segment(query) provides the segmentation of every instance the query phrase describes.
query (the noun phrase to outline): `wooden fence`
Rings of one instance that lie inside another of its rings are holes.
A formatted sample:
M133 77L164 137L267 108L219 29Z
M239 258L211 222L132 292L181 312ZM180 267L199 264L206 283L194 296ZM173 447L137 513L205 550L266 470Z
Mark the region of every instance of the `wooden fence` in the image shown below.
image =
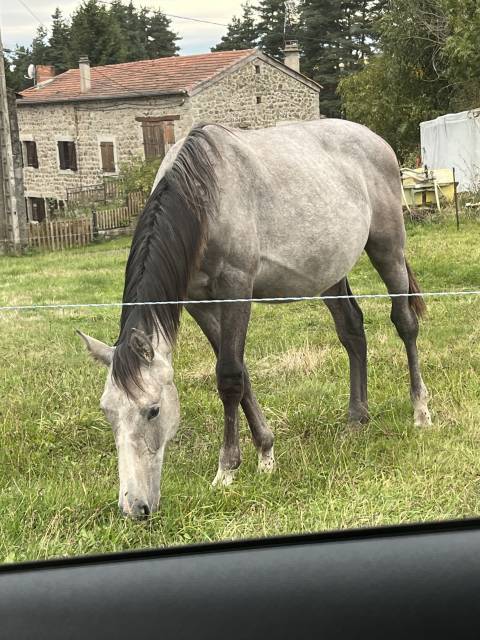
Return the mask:
M91 218L83 218L78 220L58 221L44 221L41 223L28 223L28 243L30 247L52 250L58 250L78 246L84 246L88 244L93 240L94 234L93 226Z
M95 212L93 215L93 221L94 227L99 230L109 230L129 226L132 216L127 206L108 210Z
M85 205L102 202L106 203L110 200L121 198L124 194L124 183L122 179L116 179L114 180L105 180L101 183L85 186L77 190L67 190L66 202L69 207L77 205Z
M148 197L148 194L141 191L136 192L132 192L127 195L126 201L129 213L132 217L138 215L142 211Z
M28 243L30 247L48 250L62 250L67 248L86 245L93 241L101 232L125 228L130 226L134 217L143 209L146 197L142 192L134 192L127 195L125 206L99 211L92 210L92 216L75 219L63 220L46 220L40 223L29 223L27 227Z

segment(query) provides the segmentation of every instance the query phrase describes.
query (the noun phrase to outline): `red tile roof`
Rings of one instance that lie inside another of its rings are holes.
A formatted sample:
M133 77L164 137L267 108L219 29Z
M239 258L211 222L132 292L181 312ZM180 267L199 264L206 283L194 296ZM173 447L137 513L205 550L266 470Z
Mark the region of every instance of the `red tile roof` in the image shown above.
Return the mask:
M101 97L132 96L151 92L152 95L167 93L190 92L203 82L208 80L256 52L255 49L237 51L225 51L186 56L177 56L119 64L94 67L91 68L91 90L82 94L80 90L80 69L71 69L57 76L51 81L42 86L29 88L21 92L22 99L19 104L31 102L71 101Z

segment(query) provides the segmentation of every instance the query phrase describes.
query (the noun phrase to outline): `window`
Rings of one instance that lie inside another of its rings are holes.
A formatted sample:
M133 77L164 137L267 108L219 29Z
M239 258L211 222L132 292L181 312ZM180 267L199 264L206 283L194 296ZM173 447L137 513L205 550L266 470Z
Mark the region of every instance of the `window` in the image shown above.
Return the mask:
M30 206L27 208L30 214L30 218L32 221L41 222L45 219L46 215L46 211L45 202L44 198L33 197L29 198Z
M38 162L37 149L36 142L32 141L24 141L24 166L36 168L40 167L39 166Z
M158 158L163 159L167 150L175 141L174 124L174 120L179 119L179 116L167 116L163 117L153 117L137 118L137 121L140 121L142 125L143 140L145 155L145 159L149 159Z
M61 170L68 170L77 171L77 164L76 149L75 142L71 141L58 141L59 165Z
M106 173L114 173L116 170L114 152L114 143L107 141L100 142L101 160L102 171Z
M260 65L255 65L255 72L258 76L261 72L261 68Z
M257 96L256 98L256 102L257 104L261 104L262 100L262 97L261 96Z

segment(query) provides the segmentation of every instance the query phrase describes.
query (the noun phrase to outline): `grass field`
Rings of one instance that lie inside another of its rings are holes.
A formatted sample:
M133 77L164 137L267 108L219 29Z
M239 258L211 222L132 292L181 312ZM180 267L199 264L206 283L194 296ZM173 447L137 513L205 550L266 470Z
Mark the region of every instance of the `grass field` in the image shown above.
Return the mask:
M243 465L232 488L211 490L222 433L220 404L215 389L213 358L205 339L191 320L184 315L176 356L176 379L181 399L182 425L169 449L163 473L161 511L145 523L121 519L117 509L117 472L113 436L98 406L106 372L88 358L73 329L78 328L111 344L117 337L119 310L80 309L0 314L0 562L224 539L459 517L480 513L480 322L480 297L428 299L429 314L422 327L419 343L425 380L430 390L434 425L425 431L413 427L405 352L389 320L388 300L362 300L369 346L369 394L372 422L359 433L348 429L345 420L348 397L347 358L334 333L330 317L321 301L278 306L255 306L250 329L247 354L254 386L276 435L277 470L270 478L256 474L256 456L244 421L242 425ZM119 240L62 253L0 259L0 305L52 302L99 302L120 300L129 240ZM408 256L424 291L480 288L480 222L469 221L457 232L451 222L409 226ZM350 278L354 292L384 292L383 285L364 257Z

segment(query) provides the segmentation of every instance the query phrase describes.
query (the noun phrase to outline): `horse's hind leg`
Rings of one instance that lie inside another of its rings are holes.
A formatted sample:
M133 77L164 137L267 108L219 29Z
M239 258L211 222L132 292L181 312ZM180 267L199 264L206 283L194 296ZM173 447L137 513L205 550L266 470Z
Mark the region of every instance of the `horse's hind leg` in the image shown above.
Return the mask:
M424 426L432 424L427 404L428 398L428 392L422 378L416 342L419 330L419 325L417 316L421 316L424 310L424 304L422 298L402 296L392 298L391 319L395 326L400 337L405 345L408 361L410 376L410 393L414 411L414 420L416 426ZM365 249L372 263L385 283L390 294L402 294L419 292L415 279L405 259L403 246L392 246L391 242L381 243L370 239Z
M332 315L339 338L346 350L349 358L350 368L350 388L349 419L352 424L364 424L369 420L367 394L367 346L363 323L363 314L358 304L354 298L340 300L328 299L324 301ZM325 292L323 296L340 296L351 295L351 291L346 278L339 283Z
M258 453L258 467L260 472L271 472L274 468L273 434L267 424L260 406L252 390L247 368L244 363L244 391L241 405L249 425L254 443ZM187 309L199 326L209 341L216 356L218 356L220 340L220 311L217 305L189 305Z

